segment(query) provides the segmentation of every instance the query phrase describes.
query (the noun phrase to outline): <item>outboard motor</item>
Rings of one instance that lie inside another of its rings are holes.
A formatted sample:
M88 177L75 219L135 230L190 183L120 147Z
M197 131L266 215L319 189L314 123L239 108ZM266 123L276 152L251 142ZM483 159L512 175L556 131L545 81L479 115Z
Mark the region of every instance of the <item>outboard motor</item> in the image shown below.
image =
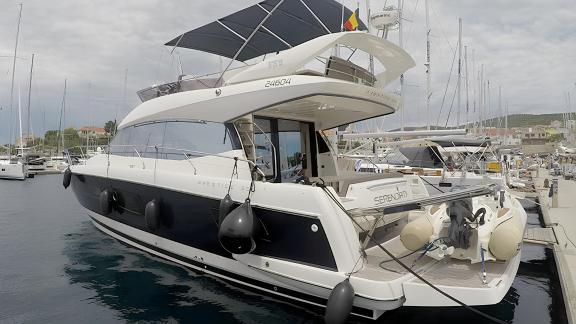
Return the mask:
M251 253L256 248L256 244L254 240L255 228L255 220L249 199L246 199L246 201L238 207L226 215L219 225L218 238L222 247L227 251L233 254L242 254Z
M325 323L330 324L337 324L346 323L348 317L352 309L355 292L348 278L347 278L333 288L328 299L325 315Z
M472 203L471 199L463 199L461 200L453 201L448 204L448 214L451 220L448 232L449 241L454 248L468 249L470 245L470 238L472 234L470 226L467 224L466 219L474 219L472 212Z

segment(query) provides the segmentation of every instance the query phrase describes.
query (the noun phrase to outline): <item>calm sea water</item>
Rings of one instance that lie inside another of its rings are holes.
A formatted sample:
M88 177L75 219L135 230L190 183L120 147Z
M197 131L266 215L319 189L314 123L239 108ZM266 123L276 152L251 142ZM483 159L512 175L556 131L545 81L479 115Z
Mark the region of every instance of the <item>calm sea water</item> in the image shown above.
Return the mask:
M214 277L197 273L154 257L123 244L98 231L90 222L70 190L66 191L61 187L61 175L51 175L19 182L0 180L0 323L113 323L117 322L172 323L322 323L322 310L290 304L236 287ZM522 252L522 262L515 282L503 301L497 305L481 307L482 310L504 320L516 323L567 323L555 265L551 251L539 246L525 245ZM465 310L456 308L421 308L405 307L385 314L377 323L487 323L483 319ZM540 226L539 217L534 204L526 203L529 214L529 227Z

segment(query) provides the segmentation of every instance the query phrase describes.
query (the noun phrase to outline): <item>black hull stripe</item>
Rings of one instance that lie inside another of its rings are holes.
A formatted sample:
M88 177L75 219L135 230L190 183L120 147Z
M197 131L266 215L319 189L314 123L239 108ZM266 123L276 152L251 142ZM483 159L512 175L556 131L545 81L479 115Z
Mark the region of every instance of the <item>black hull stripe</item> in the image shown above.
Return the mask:
M154 185L73 173L71 185L77 198L83 207L101 215L100 195L103 190L110 190L117 194L117 201L113 204L111 213L105 216L118 222L163 238L230 259L230 253L223 249L217 238L218 232L218 211L220 200L191 193L187 193L160 187ZM337 272L337 266L332 250L321 222L314 217L289 213L283 211L253 206L254 215L259 219L263 230L259 230L255 238L257 242L254 254L299 263ZM148 229L145 222L144 214L146 203L154 199L161 200L161 225L155 230ZM209 186L215 183L199 181L198 186ZM311 231L315 224L317 231Z
M211 266L206 264L157 247L132 237L117 230L101 222L94 217L90 216L93 221L109 231L130 241L154 251L185 263L220 275L222 279L231 279L260 288L256 290L260 292L264 289L268 292L276 297L283 297L278 294L282 294L308 302L306 304L311 303L319 305L325 305L328 300L319 297L280 287L230 272L220 268ZM373 311L355 306L353 306L352 314L370 318L373 318ZM253 288L249 286L241 285L245 288ZM237 283L236 281L227 280L228 282ZM285 297L292 302L295 300ZM198 269L192 268L192 270L198 271ZM162 257L168 261L172 260ZM277 292L277 294L272 293L272 291Z

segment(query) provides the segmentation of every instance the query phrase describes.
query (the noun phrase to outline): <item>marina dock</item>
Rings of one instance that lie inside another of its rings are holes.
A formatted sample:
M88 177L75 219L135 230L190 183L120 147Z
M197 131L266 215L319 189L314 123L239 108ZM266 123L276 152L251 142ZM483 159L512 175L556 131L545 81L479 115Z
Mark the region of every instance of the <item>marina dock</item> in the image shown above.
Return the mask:
M576 190L576 181L570 180L565 180L560 177L555 177L558 182L557 197L550 197L550 188L545 186L546 178L549 185L553 183L553 177L548 174L548 170L543 169L539 169L537 175L534 179L534 183L541 208L543 219L546 227L552 229L558 244L553 244L553 251L556 263L566 309L568 319L571 324L576 323L576 243L576 201L575 196Z

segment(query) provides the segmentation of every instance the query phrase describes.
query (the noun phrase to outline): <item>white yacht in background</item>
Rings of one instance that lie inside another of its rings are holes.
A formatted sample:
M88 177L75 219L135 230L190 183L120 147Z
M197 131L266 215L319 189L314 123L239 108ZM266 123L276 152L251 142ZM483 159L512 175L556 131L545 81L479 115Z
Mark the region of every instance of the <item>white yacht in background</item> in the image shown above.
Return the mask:
M20 160L16 158L11 158L5 157L7 158L0 158L0 179L15 180L26 180L26 168L24 164Z
M57 173L61 173L68 168L70 164L69 165L68 159L64 156L51 156L47 158L46 159L44 164L45 170L46 172Z
M71 188L97 228L113 237L152 254L223 279L284 298L327 307L327 322L343 322L349 313L375 319L386 311L406 305L419 306L487 305L500 302L513 282L520 261L518 233L523 233L526 216L516 200L495 189L495 185L482 183L465 189L454 187L431 197L422 176L394 174L360 174L341 170L323 130L396 112L400 98L382 89L416 64L404 50L379 37L361 32L336 32L304 37L289 27L263 24L284 1L273 7L264 2L251 9L268 12L259 26L266 37L256 46L242 50L252 37L238 35L225 24L251 11L244 10L180 36L172 43L176 46L204 46L206 51L244 60L269 52L280 52L260 62L216 76L190 78L140 91L143 103L127 114L105 154L94 156L81 165L72 165L64 174L63 186ZM333 0L307 1L299 13L289 13L295 7L282 7L278 15L309 17L307 29L339 31L341 5ZM375 75L348 60L321 56L337 46L371 54L384 71ZM221 43L218 36L199 45L196 39L210 30L238 39ZM321 71L310 70L308 63L322 61ZM294 28L302 28L299 20Z

